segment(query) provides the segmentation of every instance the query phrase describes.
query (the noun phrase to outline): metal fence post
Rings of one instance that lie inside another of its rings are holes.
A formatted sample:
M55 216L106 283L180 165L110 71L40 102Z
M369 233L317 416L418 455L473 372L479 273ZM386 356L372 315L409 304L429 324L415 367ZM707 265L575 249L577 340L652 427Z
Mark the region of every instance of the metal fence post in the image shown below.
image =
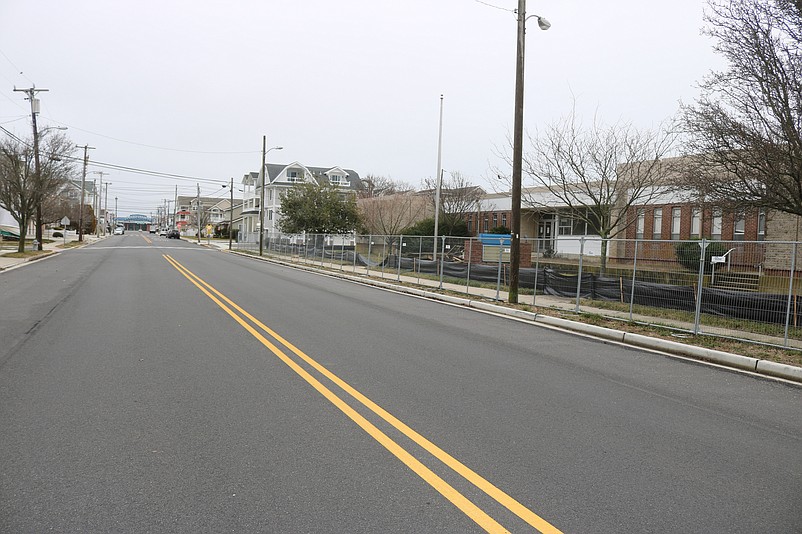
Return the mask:
M439 289L443 289L443 270L444 266L445 246L445 242L446 236L441 236L442 241L442 245L440 249L441 250L440 271L439 285ZM436 248L436 242L435 245Z
M700 331L701 305L705 265L705 253L708 243L704 237L699 244L700 248L699 270L698 279L694 325L694 329L693 331L694 335L698 335Z
M369 235L368 244L368 250L366 264L366 276L370 276L370 267L371 255L372 243L373 243L372 239L372 235L373 234Z
M400 234L399 238L396 257L397 259L397 281L401 282L400 281L401 264L402 252L403 248L405 245L404 240L404 236Z
M784 346L788 346L789 329L791 313L791 303L793 298L795 265L797 250L797 243L795 242L793 247L793 251L791 261L791 268L789 280L789 292L787 302L786 317L784 333Z
M470 278L471 270L472 248L472 244L473 240L471 237L468 242L468 260L466 280L466 294L470 295Z
M534 242L536 253L536 261L534 277L533 292L533 299L532 303L533 307L536 306L536 299L538 276L539 265L539 261L540 253L536 251L538 250L538 241L536 238Z
M352 272L356 273L357 253L357 246L358 238L359 238L358 234L354 234L354 240L353 261L353 270Z
M581 285L583 269L584 247L585 238L583 235L580 239L580 248L579 267L577 284L576 297L575 312L578 313L580 312L580 299Z
M633 271L632 275L631 288L630 300L629 317L630 323L633 319L633 315L634 299L636 279L637 265L638 252L639 244L639 240L635 240L634 252Z
M495 300L498 301L500 300L500 286L501 276L502 262L503 242L503 238L499 238L498 259L497 282L497 288Z
M382 246L383 244L382 251L382 260L381 265L382 279L384 279L385 265L387 257L386 252L387 238L388 237L384 236Z
M420 264L422 256L422 243L423 237L419 237L419 251L418 260L417 279L417 283L420 284L420 280L421 264Z

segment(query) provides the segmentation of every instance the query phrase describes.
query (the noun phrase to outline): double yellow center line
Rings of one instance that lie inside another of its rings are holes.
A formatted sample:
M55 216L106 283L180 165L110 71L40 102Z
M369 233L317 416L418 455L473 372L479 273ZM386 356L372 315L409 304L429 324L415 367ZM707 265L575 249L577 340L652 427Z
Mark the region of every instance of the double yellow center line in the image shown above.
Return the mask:
M168 262L277 357L397 458L480 526L489 532L508 532L505 528L355 410L346 402L322 383L260 332L264 332L368 409L446 465L541 533L560 534L559 530L399 420L365 396L261 322L206 282L168 255L162 255Z

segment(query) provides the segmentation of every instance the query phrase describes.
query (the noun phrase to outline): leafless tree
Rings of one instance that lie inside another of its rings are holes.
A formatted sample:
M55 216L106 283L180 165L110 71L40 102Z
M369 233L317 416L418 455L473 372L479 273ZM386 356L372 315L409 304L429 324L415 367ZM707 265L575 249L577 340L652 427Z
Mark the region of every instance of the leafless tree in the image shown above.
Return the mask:
M19 238L18 252L24 252L27 227L35 212L36 204L36 185L32 149L23 142L9 138L0 143L0 207L8 211L18 224L19 228Z
M358 193L358 198L372 198L392 195L414 191L414 186L388 177L371 175L370 174L360 179L363 187Z
M357 205L362 217L365 230L375 235L398 235L402 229L409 227L423 218L427 212L429 200L427 196L419 194L413 191L406 191L393 194L367 198L361 198L357 200Z
M684 177L684 185L692 187L705 199L732 210L759 207L802 215L802 2L790 0L709 0L705 18L706 26L703 31L715 40L715 50L727 60L728 66L721 72L713 72L701 82L702 93L694 104L681 107L681 123L688 136L687 151L691 155Z
M40 140L40 162L41 176L37 184L38 202L41 202L42 224L47 224L57 222L66 214L56 207L61 204L61 200L70 179L76 174L74 158L68 157L74 144L64 133L51 133L44 131Z
M529 149L523 159L523 172L530 185L522 190L522 205L541 211L568 210L571 217L587 224L590 229L601 238L601 269L606 269L607 239L617 236L632 222L627 219L627 212L631 206L648 203L668 189L665 177L669 170L663 159L673 147L675 135L666 129L642 130L622 121L608 126L596 118L590 126L584 126L574 110L569 116L528 137Z
M461 223L465 221L467 214L476 212L480 201L485 193L484 189L472 184L459 170L444 176L441 186L440 203L440 223L444 235L454 235L454 229ZM437 182L434 178L426 178L424 182L425 193L429 195L431 206L434 206Z

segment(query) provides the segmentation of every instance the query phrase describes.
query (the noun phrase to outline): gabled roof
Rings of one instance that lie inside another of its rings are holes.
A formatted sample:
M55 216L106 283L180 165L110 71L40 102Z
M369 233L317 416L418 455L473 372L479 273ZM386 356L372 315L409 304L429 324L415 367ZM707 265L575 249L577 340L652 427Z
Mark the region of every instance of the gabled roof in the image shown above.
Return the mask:
M362 188L362 182L357 172L351 169L345 169L339 166L325 167L320 167L308 166L296 161L290 164L278 164L268 163L266 164L268 180L270 184L275 183L280 176L289 168L300 168L310 173L315 179L320 184L328 182L327 174L332 171L341 172L346 176L349 181L348 189L354 190L358 190ZM249 177L258 188L260 186L259 177L259 172L250 172L243 177L244 184Z

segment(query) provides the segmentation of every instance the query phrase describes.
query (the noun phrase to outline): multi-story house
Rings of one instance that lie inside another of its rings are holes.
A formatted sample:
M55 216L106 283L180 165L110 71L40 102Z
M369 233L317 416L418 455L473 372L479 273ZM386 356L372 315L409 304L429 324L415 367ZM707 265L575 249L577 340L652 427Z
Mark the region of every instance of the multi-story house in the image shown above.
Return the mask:
M277 231L278 215L280 211L282 193L298 183L313 183L321 185L327 183L335 186L345 194L354 194L363 187L358 174L353 170L340 167L314 167L295 162L290 164L266 164L267 178L264 190L264 229L267 234ZM260 173L252 172L245 175L242 180L243 189L242 218L238 225L240 241L258 241L260 206L262 187Z

